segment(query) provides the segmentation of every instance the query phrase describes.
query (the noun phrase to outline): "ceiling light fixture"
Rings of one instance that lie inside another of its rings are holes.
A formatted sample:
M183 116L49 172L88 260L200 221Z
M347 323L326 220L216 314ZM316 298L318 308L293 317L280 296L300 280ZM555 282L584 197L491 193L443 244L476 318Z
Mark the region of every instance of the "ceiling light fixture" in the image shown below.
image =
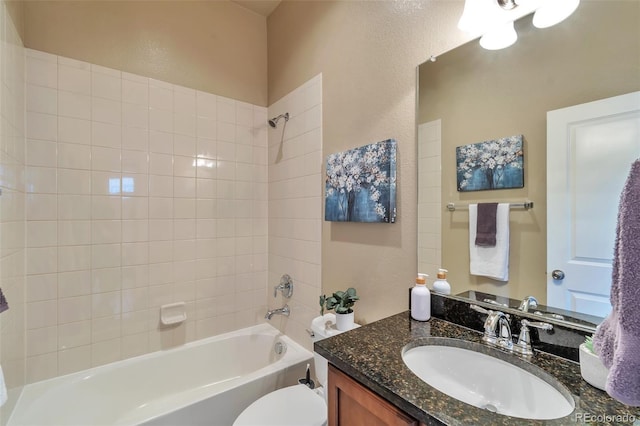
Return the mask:
M573 13L579 5L580 0L466 0L463 13L458 23L458 28L475 36L481 36L480 43L482 47L493 50L505 48L516 42L517 36L513 24L518 19L534 11L533 25L538 28L546 28L561 22Z

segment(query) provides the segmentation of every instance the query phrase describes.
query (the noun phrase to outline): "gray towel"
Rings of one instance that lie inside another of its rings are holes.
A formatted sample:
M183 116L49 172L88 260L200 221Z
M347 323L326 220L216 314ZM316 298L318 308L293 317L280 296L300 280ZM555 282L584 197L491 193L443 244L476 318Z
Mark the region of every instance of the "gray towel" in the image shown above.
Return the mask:
M3 293L2 289L0 287L0 313L5 311L9 309L8 303L4 294Z
M605 389L610 396L628 405L640 407L640 236L640 160L636 160L633 164L620 198L613 265L611 295L612 312L598 327L593 339L595 351L609 371Z
M478 203L477 208L477 215L476 234L475 245L483 247L496 247L496 215L498 203Z

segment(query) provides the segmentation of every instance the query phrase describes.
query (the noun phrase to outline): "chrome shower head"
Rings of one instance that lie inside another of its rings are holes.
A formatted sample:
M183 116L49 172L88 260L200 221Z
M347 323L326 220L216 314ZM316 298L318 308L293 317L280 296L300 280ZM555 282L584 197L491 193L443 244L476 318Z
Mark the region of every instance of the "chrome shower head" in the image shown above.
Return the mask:
M277 122L283 117L286 123L289 119L289 112L282 114L272 119L268 120L268 123L271 127L276 128L277 126Z

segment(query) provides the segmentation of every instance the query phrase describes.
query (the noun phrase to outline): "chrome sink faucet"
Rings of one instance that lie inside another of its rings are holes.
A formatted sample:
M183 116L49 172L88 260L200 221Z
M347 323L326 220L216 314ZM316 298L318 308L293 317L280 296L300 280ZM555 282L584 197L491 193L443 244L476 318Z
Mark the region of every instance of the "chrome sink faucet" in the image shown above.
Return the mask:
M508 315L500 311L494 311L482 308L476 305L470 305L471 309L488 316L484 323L484 334L483 339L486 343L506 349L510 351L513 349L513 344Z
M526 319L521 319L521 324L520 333L516 344L513 343L509 321L509 316L499 311L494 311L483 308L476 305L470 305L470 308L480 313L488 315L484 323L484 335L482 340L488 344L502 348L525 357L529 357L533 355L533 348L530 335L529 327L532 327L548 331L553 329L553 325L549 323L530 321Z
M265 316L265 319L270 320L274 314L278 314L280 315L287 316L287 318L290 314L290 309L289 307L286 303L282 308L271 310L268 311Z
M528 296L523 299L518 308L520 310L524 312L528 312L530 307L531 308L535 308L538 306L538 302L536 298L532 296Z

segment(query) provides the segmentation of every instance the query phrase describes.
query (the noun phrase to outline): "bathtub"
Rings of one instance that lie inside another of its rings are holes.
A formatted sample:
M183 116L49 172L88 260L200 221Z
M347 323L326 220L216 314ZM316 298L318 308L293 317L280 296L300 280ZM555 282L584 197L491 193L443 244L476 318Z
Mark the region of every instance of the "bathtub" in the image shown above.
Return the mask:
M268 324L263 324L186 344L182 346L133 358L27 385L24 389L9 420L7 425L92 425L231 425L240 412L252 402L265 394L281 387L295 384L298 378L304 376L306 364L311 362L313 354ZM276 353L275 346L285 348L281 354Z

